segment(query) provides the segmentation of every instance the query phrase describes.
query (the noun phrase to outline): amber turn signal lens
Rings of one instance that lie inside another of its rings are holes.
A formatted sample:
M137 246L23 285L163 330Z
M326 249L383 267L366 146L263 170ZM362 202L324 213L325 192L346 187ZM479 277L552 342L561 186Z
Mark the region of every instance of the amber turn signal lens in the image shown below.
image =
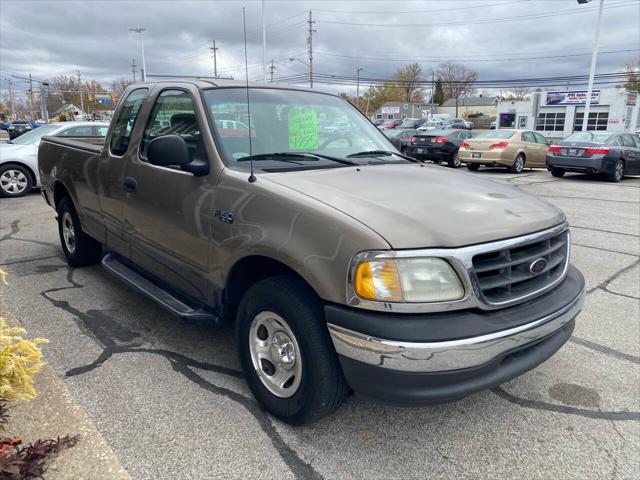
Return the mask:
M358 265L355 274L354 285L356 294L362 298L370 300L385 301L402 301L402 290L399 276L394 262L389 260L374 260L370 261L366 261Z

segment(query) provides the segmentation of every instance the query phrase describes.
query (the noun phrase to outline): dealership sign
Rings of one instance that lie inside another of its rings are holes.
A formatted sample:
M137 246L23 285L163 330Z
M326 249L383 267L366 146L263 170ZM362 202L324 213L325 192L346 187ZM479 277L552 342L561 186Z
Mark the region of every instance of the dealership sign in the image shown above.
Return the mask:
M398 106L386 106L381 107L381 113L384 114L398 114L400 111L400 107Z
M586 104L587 91L551 91L546 93L546 105L569 105ZM593 90L591 96L591 104L598 104L600 97L600 90Z

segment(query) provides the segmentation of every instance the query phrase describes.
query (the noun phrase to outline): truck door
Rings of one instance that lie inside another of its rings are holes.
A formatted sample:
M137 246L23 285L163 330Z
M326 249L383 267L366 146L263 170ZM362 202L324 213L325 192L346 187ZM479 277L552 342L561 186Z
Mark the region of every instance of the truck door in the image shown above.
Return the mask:
M120 105L112 126L111 136L100 157L98 169L98 198L99 206L106 232L105 243L109 249L117 252L128 258L131 253L131 246L130 229L124 222L124 203L126 196L123 187L123 172L127 157L133 149L131 138L141 107L149 92L147 88L139 88L131 91Z
M208 173L209 160L204 145L202 133L208 124L202 113L202 108L196 109L194 104L195 92L171 87L160 91L155 97L137 152L131 155L124 168L124 184L127 189L124 214L125 221L132 229L132 259L138 265L195 298L201 300L207 300L207 284L209 240L213 208L214 185ZM181 136L188 145L191 158L205 169L197 174L191 173L180 167L162 167L148 163L146 152L149 144L156 137L172 134Z

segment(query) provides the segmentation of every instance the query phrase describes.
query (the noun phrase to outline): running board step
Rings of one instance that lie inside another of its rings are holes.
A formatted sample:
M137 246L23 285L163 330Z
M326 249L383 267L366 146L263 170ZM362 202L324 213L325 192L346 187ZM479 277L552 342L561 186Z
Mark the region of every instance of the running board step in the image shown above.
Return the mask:
M209 321L218 322L218 317L211 313L201 308L194 308L130 268L119 260L115 254L111 253L107 253L102 259L102 266L108 271L174 314L186 320L201 321Z

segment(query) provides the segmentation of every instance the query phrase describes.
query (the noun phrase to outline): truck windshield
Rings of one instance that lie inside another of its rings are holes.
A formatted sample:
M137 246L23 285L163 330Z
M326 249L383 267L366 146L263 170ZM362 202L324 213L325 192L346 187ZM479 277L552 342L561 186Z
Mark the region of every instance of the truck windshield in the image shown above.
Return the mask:
M234 87L205 90L204 96L213 119L213 124L222 147L227 164L246 167L249 154L249 138L251 138L251 151L255 159L261 156L260 168L287 168L286 163L281 161L284 153L312 153L345 160L350 155L365 152L390 151L392 155L357 156L356 163L372 163L407 162L407 160L395 155L396 149L382 134L353 107L341 98L320 93L282 89L260 88L250 88L250 122L247 113L247 89ZM310 166L337 167L345 165L320 156L311 162L312 158L308 156ZM296 158L296 161L304 162L305 158Z

